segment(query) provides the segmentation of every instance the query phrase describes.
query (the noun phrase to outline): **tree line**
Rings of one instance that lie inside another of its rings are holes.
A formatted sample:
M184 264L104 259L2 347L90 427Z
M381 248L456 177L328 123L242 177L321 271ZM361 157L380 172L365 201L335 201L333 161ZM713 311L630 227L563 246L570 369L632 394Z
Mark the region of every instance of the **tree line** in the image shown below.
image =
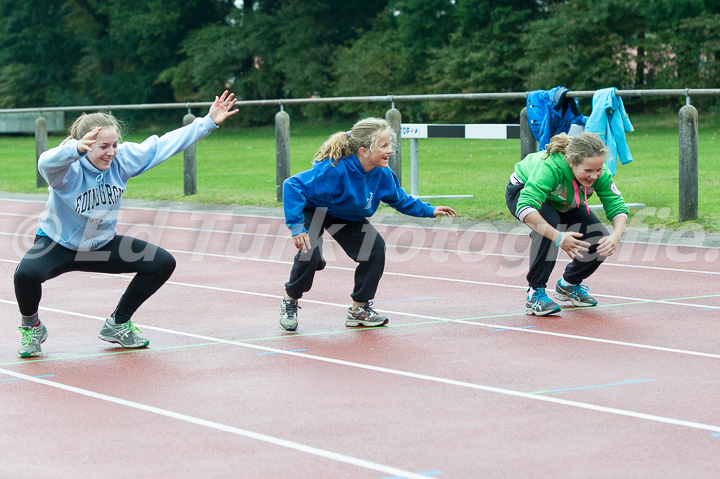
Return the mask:
M720 0L361 0L234 0L0 0L0 108L110 104L207 101L227 87L243 100L309 97L496 92L521 92L563 85L573 90L591 90L608 87L623 89L716 88L720 77ZM518 110L501 101L408 103L401 107L406 121L506 121L517 117ZM360 104L306 105L300 110L303 115L317 117L364 115L369 105ZM640 109L678 108L683 99L630 99ZM713 109L719 102L711 96L697 100ZM268 122L270 112L255 115L251 121Z

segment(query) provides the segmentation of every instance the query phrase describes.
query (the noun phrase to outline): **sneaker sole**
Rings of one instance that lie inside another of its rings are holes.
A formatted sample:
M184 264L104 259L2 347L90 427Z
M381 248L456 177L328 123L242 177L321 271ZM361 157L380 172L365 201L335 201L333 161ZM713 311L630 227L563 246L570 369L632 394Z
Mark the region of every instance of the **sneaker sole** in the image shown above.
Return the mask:
M99 338L105 341L112 343L118 344L122 347L128 349L137 349L147 347L149 344L149 340L147 340L143 343L138 345L131 345L127 346L123 344L118 340L115 338L98 335Z
M31 358L38 357L42 355L42 351L35 353L20 353L20 357L23 358Z
M556 299L563 301L570 301L574 306L585 307L589 307L597 305L597 301L591 303L587 303L574 299L573 297L555 292L553 295Z
M558 307L554 309L547 311L536 311L530 308L526 308L526 310L525 314L528 315L545 316L561 312L561 309L562 308Z
M356 327L360 326L367 327L377 327L385 325L389 322L389 319L385 319L384 321L380 322L374 322L359 320L346 320L346 327Z
M281 323L283 322L281 322L279 323L281 328L286 331L296 331L297 329L297 324L296 324L293 326L286 326Z

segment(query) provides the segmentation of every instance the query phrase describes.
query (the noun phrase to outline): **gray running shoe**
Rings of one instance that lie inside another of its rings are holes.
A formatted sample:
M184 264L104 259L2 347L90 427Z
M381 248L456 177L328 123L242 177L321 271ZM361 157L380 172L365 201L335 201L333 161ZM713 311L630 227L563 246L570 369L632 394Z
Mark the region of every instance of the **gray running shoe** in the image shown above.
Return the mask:
M130 321L121 324L113 325L106 320L98 336L101 339L110 342L119 344L125 348L142 348L149 345L149 340L146 339L139 336L142 332Z
M351 327L361 326L372 327L382 326L388 323L388 318L379 314L371 308L372 302L366 302L364 305L360 306L354 311L350 308L348 308L346 319L346 326Z
M594 306L597 304L597 300L588 294L588 287L581 284L565 287L561 285L559 280L555 289L554 296L556 299L564 301L570 301L575 306Z
M19 355L24 358L29 357L36 357L42 355L41 344L48 338L48 331L44 324L40 323L37 327L22 326L18 327L22 334L21 346L18 350Z
M532 296L528 296L526 300L526 315L532 315L543 316L557 313L561 311L561 309L559 305L553 301L547 296L544 288L537 288Z
M281 306L281 313L280 324L281 328L287 331L295 331L298 325L297 314L297 309L300 308L296 301L289 299L283 299Z

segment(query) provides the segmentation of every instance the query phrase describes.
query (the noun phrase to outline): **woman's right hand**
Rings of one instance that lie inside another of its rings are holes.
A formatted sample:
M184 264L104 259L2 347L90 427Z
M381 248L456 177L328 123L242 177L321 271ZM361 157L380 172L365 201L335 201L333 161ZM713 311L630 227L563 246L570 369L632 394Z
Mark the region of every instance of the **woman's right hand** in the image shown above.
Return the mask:
M566 252L571 259L577 258L582 259L583 257L581 253L587 252L591 244L581 240L584 234L577 232L567 231L562 233L562 241L559 246L562 249Z
M96 144L96 138L103 127L97 127L84 135L83 138L78 141L77 150L80 155L92 151L91 145Z

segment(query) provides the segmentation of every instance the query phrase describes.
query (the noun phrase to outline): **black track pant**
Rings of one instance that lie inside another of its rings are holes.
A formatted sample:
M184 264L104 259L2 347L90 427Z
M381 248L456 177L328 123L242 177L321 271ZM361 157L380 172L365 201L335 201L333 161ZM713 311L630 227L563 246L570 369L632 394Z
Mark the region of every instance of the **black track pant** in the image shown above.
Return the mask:
M97 250L89 252L79 252L65 248L46 236L36 236L34 245L25 255L17 267L14 278L15 292L21 314L25 316L33 316L38 310L42 294L42 283L67 272L78 271L116 274L125 273L136 273L120 300L114 313L116 322L121 323L128 321L140 305L159 289L169 279L175 268L175 260L171 254L160 247L132 237L116 235L108 244ZM93 286L93 281L86 281L75 289L76 294L90 296Z
M597 242L603 237L609 235L608 231L596 215L582 206L563 213L556 210L547 200L539 210L540 215L552 226L560 231L575 231L583 234L582 240L591 244L588 253L582 253L582 260L576 257L566 267L563 277L568 283L579 284L595 272L605 258L597 253ZM530 287L535 288L545 288L555 265L559 249L552 241L537 233L533 230L530 234L531 240L530 267L526 278ZM506 203L511 213L515 215L520 194L524 185L517 185L509 183L506 190Z
M311 247L306 253L298 252L295 256L289 280L285 285L287 295L298 300L311 289L316 272L326 266L322 257L322 234L326 231L335 239L349 257L358 263L355 272L355 283L351 298L357 302L366 302L374 298L384 270L385 260L385 242L376 229L365 218L361 221L348 221L327 214L325 209L304 209L304 225L310 237Z

